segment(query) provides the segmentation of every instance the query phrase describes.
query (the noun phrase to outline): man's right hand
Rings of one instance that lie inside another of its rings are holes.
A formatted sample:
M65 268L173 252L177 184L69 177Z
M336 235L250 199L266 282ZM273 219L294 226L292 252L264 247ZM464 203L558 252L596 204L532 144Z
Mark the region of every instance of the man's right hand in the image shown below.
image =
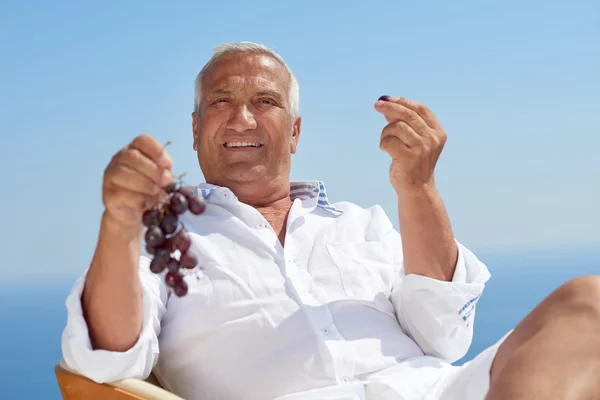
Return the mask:
M162 189L172 182L173 176L171 171L172 163L169 155L162 145L149 135L140 135L116 154L113 157L104 174L102 195L105 208L104 219L113 226L117 227L121 232L136 235L142 230L142 215L144 211L152 207L157 203Z
M162 189L172 182L173 178L171 171L172 163L164 147L148 135L140 135L113 157L104 174L102 194L105 207L97 246L91 265L87 273L82 298L82 306L93 348L122 352L131 348L138 339L143 323L142 295L143 291L139 274L141 233L143 229L142 215L145 210L155 205L161 195Z

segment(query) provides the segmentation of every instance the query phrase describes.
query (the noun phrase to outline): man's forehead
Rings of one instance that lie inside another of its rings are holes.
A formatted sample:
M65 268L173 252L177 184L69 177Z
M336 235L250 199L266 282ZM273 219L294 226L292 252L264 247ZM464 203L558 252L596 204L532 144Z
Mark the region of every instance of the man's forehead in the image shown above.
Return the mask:
M224 86L235 85L242 83L258 85L262 87L268 87L275 89L279 86L288 84L289 77L284 66L276 60L270 56L262 54L241 55L237 54L225 56L212 66L207 72L204 79L204 85L206 89L211 90Z

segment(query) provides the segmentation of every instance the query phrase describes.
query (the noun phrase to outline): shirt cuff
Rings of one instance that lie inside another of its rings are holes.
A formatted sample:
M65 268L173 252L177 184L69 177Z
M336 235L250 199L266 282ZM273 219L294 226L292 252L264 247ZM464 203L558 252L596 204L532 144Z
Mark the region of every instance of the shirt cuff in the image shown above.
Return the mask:
M93 350L91 343L88 328L83 312L81 301L85 280L85 274L75 284L66 300L67 314L67 323L62 335L62 350L63 358L68 367L98 383L112 382L127 378L147 379L158 359L158 335L160 331L160 321L159 317L160 305L159 299L152 299L157 296L150 292L142 279L143 297L143 319L142 328L137 341L129 350L122 352L103 350Z
M473 322L476 305L490 276L488 269L473 253L463 246L457 243L458 249L458 259L452 281L447 282L415 274L410 274L402 277L400 284L392 293L392 300L396 308L401 325L426 354L444 358L450 362L454 362L466 354L471 344L473 331Z

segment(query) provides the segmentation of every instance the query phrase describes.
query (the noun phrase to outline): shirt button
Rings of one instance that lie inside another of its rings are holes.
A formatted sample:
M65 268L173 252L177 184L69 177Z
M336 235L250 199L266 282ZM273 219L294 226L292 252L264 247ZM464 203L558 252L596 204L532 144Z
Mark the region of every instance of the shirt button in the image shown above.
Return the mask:
M328 336L333 336L336 328L330 327L323 329L324 334Z

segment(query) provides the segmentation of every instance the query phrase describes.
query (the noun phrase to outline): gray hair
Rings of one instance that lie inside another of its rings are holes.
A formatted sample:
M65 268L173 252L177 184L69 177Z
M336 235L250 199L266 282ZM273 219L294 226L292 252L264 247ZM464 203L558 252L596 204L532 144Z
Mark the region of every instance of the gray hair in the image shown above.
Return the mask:
M199 112L202 100L202 86L204 77L207 70L217 61L225 55L232 53L259 54L265 54L271 56L280 62L286 69L288 73L290 82L289 91L289 105L290 111L294 117L299 116L299 85L292 71L288 66L280 55L271 49L264 45L250 42L235 42L220 45L214 48L212 56L202 69L198 74L195 81L195 90L194 111Z

